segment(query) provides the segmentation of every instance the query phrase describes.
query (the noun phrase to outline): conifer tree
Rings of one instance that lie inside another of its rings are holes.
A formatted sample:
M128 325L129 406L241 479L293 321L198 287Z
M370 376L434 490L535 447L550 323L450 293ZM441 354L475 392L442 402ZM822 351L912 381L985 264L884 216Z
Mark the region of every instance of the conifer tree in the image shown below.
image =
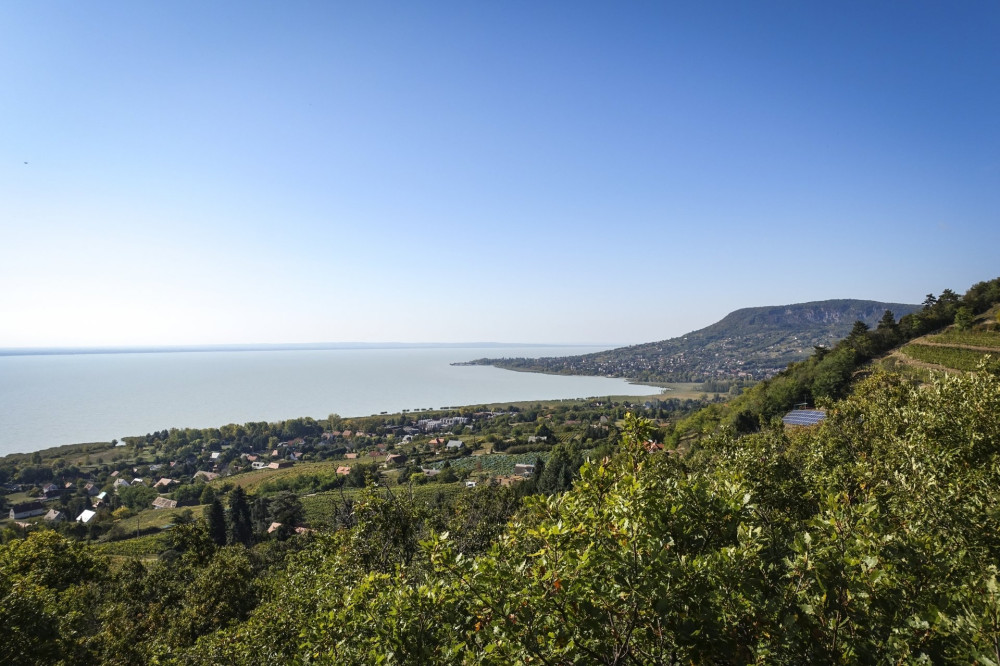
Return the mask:
M229 512L229 522L228 543L233 544L241 544L248 546L252 544L253 538L253 530L250 507L243 487L237 486L230 495Z
M211 539L217 546L225 546L227 541L225 514L221 503L216 497L211 503L206 511L206 517L208 532Z

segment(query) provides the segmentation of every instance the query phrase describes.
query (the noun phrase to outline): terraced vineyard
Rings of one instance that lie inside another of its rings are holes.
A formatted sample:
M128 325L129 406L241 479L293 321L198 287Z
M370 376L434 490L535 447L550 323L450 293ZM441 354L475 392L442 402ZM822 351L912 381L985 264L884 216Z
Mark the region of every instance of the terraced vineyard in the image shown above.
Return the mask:
M922 362L934 364L950 369L964 371L973 371L986 356L998 357L999 350L993 353L958 347L928 345L916 343L904 346L901 351L909 357Z
M932 335L925 337L929 342L949 344L947 343L979 347L986 347L1000 350L1000 331L990 330L978 330L962 331L950 329L939 335Z
M1000 332L994 331L995 314L991 312L980 317L975 327L969 330L959 330L954 327L950 327L941 333L920 338L905 346L899 351L902 359L938 366L942 369L966 372L975 370L985 357L989 357L1000 366Z

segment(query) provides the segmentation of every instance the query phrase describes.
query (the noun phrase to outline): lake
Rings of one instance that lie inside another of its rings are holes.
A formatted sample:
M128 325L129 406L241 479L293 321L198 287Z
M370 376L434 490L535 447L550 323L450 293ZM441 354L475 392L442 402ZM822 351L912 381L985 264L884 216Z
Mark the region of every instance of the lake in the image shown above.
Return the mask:
M609 347L445 347L224 351L181 351L159 353L72 354L0 356L0 455L80 442L103 441L175 427L211 427L251 421L273 421L306 416L325 418L332 413L351 417L458 405L615 395L652 395L660 390L610 378L547 375L502 370L487 366L454 366L450 364L479 358L557 356L595 352Z

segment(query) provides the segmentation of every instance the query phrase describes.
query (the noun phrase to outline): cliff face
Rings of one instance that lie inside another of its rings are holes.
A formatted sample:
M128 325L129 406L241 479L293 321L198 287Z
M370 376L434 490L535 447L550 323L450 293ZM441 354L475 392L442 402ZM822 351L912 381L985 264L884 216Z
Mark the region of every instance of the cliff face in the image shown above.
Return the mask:
M792 362L807 358L817 345L830 346L849 334L855 322L859 320L874 328L887 309L897 318L921 308L917 305L844 299L787 305L747 308L734 311L715 324L676 338L574 357L529 359L483 359L477 362L512 369L565 374L601 375L651 381L693 381L746 377L757 379L776 373Z

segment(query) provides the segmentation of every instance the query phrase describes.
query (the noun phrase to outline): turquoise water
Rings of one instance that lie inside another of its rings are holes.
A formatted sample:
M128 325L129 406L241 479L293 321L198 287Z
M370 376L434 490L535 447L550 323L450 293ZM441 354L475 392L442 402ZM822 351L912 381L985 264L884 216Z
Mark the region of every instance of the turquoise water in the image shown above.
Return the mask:
M103 441L175 427L201 427L308 416L325 419L330 413L352 416L482 403L617 395L650 395L658 390L609 378L555 376L500 370L492 367L449 365L482 357L571 355L596 351L605 347L527 347L429 348L90 354L74 355L0 356L0 455L80 442Z

